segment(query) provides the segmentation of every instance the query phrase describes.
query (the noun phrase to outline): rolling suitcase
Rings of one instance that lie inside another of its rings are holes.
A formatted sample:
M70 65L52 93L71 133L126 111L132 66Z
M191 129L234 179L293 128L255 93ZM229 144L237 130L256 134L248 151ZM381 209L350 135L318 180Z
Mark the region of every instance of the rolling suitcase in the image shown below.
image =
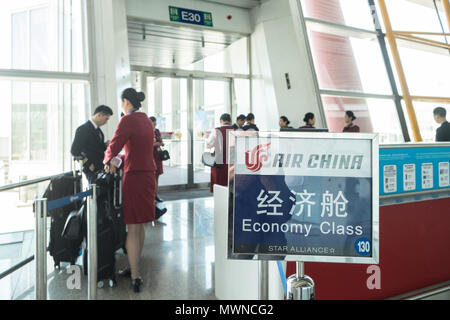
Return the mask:
M117 250L125 247L126 231L126 227L123 221L120 199L120 191L121 179L120 175L112 175L104 173L100 173L96 181L98 187L97 198L97 259L98 271L97 278L99 287L103 287L106 280L111 288L116 285L115 274L115 254ZM84 273L87 274L87 250L85 250L83 258L84 269Z
M71 212L78 209L81 203L73 203L62 207L51 210L48 213L51 218L49 249L50 255L53 256L55 268L60 268L60 262L68 262L74 265L78 257L83 239L82 235L77 239L67 239L63 236L63 232L67 218ZM71 174L67 174L52 180L44 193L43 198L47 198L48 202L69 196L75 194L80 188L81 177L77 174L75 177Z

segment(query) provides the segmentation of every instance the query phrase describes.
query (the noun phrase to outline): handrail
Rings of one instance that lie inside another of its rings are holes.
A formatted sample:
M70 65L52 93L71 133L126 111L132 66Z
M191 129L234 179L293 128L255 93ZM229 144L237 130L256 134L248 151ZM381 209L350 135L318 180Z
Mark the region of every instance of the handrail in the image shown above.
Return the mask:
M25 181L18 183L16 183L0 187L0 192L2 192L12 190L18 188L35 184L43 182L57 178L63 176L68 175L74 173L71 171L69 172L63 173L51 176L44 177Z
M423 288L410 292L389 298L386 300L419 300L448 291L450 291L450 281L446 281L441 283Z
M33 255L18 263L0 274L0 280L6 277L11 274L20 269L29 263L34 260L35 256Z

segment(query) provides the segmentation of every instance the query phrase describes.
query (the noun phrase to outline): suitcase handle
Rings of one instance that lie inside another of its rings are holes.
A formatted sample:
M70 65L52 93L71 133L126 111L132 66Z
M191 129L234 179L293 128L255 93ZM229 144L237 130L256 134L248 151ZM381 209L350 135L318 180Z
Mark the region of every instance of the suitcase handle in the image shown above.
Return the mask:
M122 182L121 184L122 176L122 170L118 171L120 172L114 174L114 185L113 196L114 200L113 201L115 209L120 209L122 204Z

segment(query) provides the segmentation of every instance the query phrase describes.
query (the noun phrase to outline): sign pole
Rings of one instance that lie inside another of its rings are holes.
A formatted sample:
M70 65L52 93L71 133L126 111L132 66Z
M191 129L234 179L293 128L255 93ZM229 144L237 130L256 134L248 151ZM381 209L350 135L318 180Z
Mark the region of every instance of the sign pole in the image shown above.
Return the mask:
M269 279L269 270L268 261L266 260L260 260L259 263L259 300L268 300L269 298L269 290L268 285Z
M315 285L313 280L308 276L304 275L304 262L298 260L297 265L297 273L289 277L287 281L287 295L286 300L315 300Z

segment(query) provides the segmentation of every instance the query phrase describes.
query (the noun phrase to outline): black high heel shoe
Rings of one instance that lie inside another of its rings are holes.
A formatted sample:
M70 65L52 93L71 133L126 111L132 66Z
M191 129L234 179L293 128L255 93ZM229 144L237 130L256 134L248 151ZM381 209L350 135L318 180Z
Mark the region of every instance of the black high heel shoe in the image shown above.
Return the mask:
M131 280L131 284L135 293L139 293L141 290L141 286L143 285L143 281L142 278L136 278L138 279L133 279Z

